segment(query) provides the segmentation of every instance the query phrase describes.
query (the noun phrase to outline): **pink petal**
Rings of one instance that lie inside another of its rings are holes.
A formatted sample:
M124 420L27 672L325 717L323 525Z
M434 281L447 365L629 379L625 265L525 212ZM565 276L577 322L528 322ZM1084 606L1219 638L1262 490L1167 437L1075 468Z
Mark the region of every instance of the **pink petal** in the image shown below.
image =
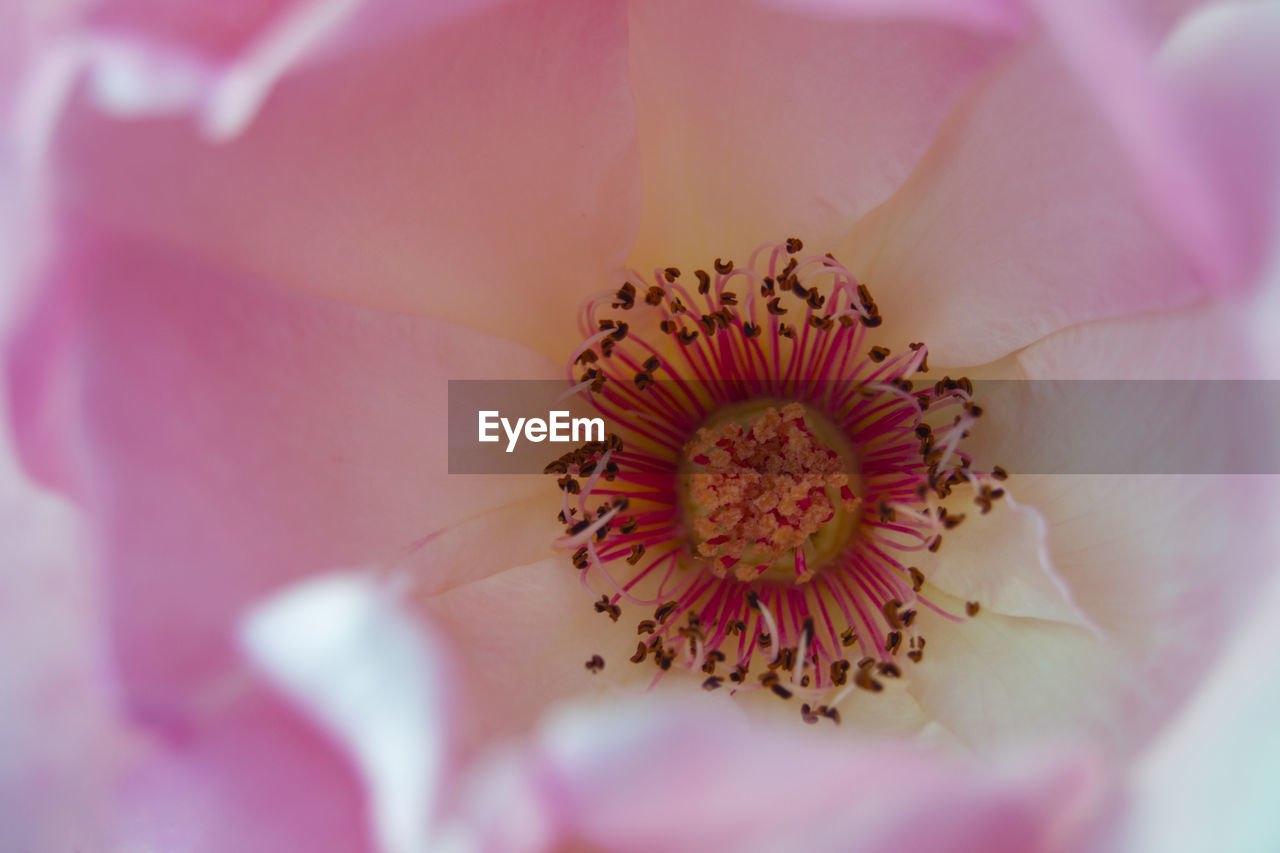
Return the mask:
M546 487L544 477L448 476L445 446L446 378L548 378L560 370L520 347L436 320L383 314L309 297L206 265L194 258L63 222L53 265L42 274L41 300L15 340L12 364L13 411L20 445L31 468L71 490L89 515L106 582L116 652L128 692L142 708L165 707L226 669L231 627L243 606L285 582L332 566L394 562L426 534Z
M1124 715L1126 672L1120 664L1108 666L1108 647L1086 628L1061 622L1010 616L984 610L960 625L926 611L917 618L917 630L929 641L923 662L907 671L908 688L925 713L969 745L986 751L1001 744L1070 739L1102 744L1123 754L1137 749L1138 723ZM957 613L964 613L964 602L942 598L938 603Z
M358 768L365 785L373 832L384 853L414 853L423 849L441 792L445 759L447 706L444 664L424 630L403 606L394 588L367 574L350 573L321 577L290 588L253 608L242 625L241 641L253 664L344 748Z
M151 737L141 743L134 760L122 771L113 813L117 820L111 844L96 841L85 848L178 850L207 853L230 850L307 850L357 853L375 850L367 831L360 787L342 756L289 709L261 689L241 684L239 690L207 708L202 718L177 725L156 719L143 733Z
M562 842L572 840L611 850L818 849L900 850L904 845L929 850L1038 850L1079 841L1098 804L1099 778L1089 756L994 756L982 766L896 742L835 741L767 727L749 730L707 704L636 703L564 712L550 722L528 756L530 780L537 785L530 798L543 803Z
M1188 132L1224 189L1232 205L1230 224L1244 247L1246 274L1241 283L1248 285L1278 259L1276 236L1280 231L1280 107L1274 87L1280 64L1273 46L1280 35L1280 10L1269 4L1222 4L1215 4L1186 18L1172 35L1160 54L1158 70L1166 84L1181 97L1193 119Z
M1280 678L1265 657L1280 641L1280 589L1271 560L1269 585L1250 597L1249 618L1224 655L1216 659L1202 687L1158 739L1133 776L1133 795L1125 844L1130 849L1225 849L1263 853L1280 847L1280 824L1275 820L1274 793L1280 783L1280 734L1275 725L1275 709L1280 700Z
M4 756L0 779L0 850L90 849L101 846L109 822L108 793L122 732L115 720L100 653L102 626L96 610L98 590L76 547L80 522L71 506L30 483L17 469L5 430L0 430L0 650L0 753Z
M610 622L607 615L593 611L591 595L580 586L578 572L562 554L528 565L520 566L424 599L419 606L457 661L460 716L455 741L472 747L484 741L527 731L545 711L557 701L613 689L621 681L631 689L641 689L653 675L652 667L635 667L626 661L636 647L635 632ZM603 673L591 674L584 665L596 653L608 662Z
M1239 591L1255 587L1269 562L1268 522L1280 499L1271 478L1194 472L1218 460L1247 460L1250 449L1275 449L1274 439L1246 413L1225 412L1215 396L1225 386L1206 381L1204 409L1194 414L1105 406L1109 385L1080 382L1068 386L1031 381L984 403L985 413L972 439L978 458L996 460L1022 446L1046 448L1039 458L1063 461L1095 459L1117 434L1136 435L1153 451L1142 458L1122 458L1113 473L1088 474L1066 466L1058 473L1012 475L1005 488L1021 503L1034 508L1047 520L1046 553L1072 600L1101 632L1103 643L1081 669L1055 674L1053 682L1084 678L1076 691L1081 708L1108 707L1128 750L1140 745L1197 682L1186 675L1206 665L1239 613ZM1260 375L1244 342L1247 317L1241 307L1224 304L1076 326L1051 336L1016 355L1018 373L1027 379L1234 378ZM1095 684L1100 660L1102 669L1126 673L1125 680ZM1079 414L1085 405L1102 398L1104 403L1092 414ZM1162 460L1161 446L1184 448L1187 434L1193 451L1171 450ZM985 618L985 612L957 633L966 635ZM1066 406L1056 395L1078 393ZM1148 398L1136 389L1125 400Z
M103 86L126 92L110 102L77 89L55 127L51 173L81 211L134 235L183 249L306 291L371 307L429 314L523 340L558 356L570 349L577 301L597 288L622 260L637 204L632 107L626 78L625 21L616 2L568 8L555 4L521 5L465 16L442 26L409 26L393 13L386 24L397 37L379 49L340 53L280 79L242 134L215 146L181 118L123 121L101 109L147 99L129 89L135 82L189 80L198 89L203 71L190 57L133 43L84 47ZM184 103L182 92L155 95Z
M1024 14L1017 3L1006 0L967 0L963 2L950 2L946 0L758 0L760 2L785 8L792 12L800 12L833 19L918 18L925 21L960 25L982 31L1005 33L1018 31L1023 25Z
M718 253L726 256L795 235L817 246L829 243L900 186L924 152L959 92L1000 57L1007 44L1001 37L946 26L942 20L895 20L875 16L833 20L795 14L789 9L725 2L690 4L671 2L635 4L632 11L631 40L644 184L644 206L632 263L642 269L670 265L708 265Z
M1171 233L1151 205L1152 169L1182 162L1181 154L1155 150L1139 157L1134 153L1137 142L1115 129L1114 105L1099 103L1048 33L1024 43L1009 61L983 81L950 116L920 166L892 199L861 222L837 253L871 288L889 325L909 339L927 341L936 362L960 366L991 361L1059 329L1080 322L1187 303L1207 291L1195 271L1200 246ZM1126 91L1162 93L1138 80L1116 80ZM1143 143L1163 144L1166 140L1146 135ZM1118 70L1131 70L1136 61L1131 56ZM1134 158L1152 163L1135 172ZM1168 186L1183 187L1185 176Z

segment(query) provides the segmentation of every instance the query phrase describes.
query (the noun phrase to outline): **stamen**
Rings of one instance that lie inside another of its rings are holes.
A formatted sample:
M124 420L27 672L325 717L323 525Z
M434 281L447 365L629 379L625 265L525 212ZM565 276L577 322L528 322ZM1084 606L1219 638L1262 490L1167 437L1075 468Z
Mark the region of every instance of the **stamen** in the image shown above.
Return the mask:
M904 677L903 660L923 666L925 639L916 630L920 610L957 622L979 615L979 602L967 602L964 615L950 612L929 597L931 588L910 554L942 549L943 535L965 519L942 504L956 488L970 489L982 515L1003 495L1004 470L978 473L961 444L981 416L969 379L947 377L918 389L912 379L928 370L926 345L913 342L899 353L867 337L884 322L869 289L829 255L804 257L802 240L759 247L743 266L723 257L686 279L677 267L657 268L649 279L633 271L619 287L586 301L580 323L584 337L568 360L572 389L619 427L605 442L590 442L548 464L562 491L560 518L567 531L554 544L571 553L571 562L593 594L596 610L620 621L623 601L654 610L635 624L640 640L630 662L656 666L655 680L677 665L703 674L703 689L761 690L784 699L800 694L804 721L840 720L836 705L852 691L883 692L882 680ZM731 653L735 664L724 676L714 671ZM748 673L759 660L766 670L749 684ZM776 670L790 670L785 685Z

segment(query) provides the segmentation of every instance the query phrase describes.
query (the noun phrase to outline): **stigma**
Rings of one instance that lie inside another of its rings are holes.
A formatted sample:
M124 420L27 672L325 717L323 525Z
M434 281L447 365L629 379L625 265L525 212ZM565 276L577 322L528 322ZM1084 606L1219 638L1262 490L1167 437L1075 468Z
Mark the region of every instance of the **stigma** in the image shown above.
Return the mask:
M579 320L583 337L568 363L573 388L616 428L602 440L589 441L548 463L560 487L559 519L566 531L557 541L588 593L583 600L623 630L632 625L637 645L630 663L655 667L655 681L675 669L696 672L706 690L763 691L785 701L799 696L805 722L839 721L838 704L855 689L875 693L925 659L926 639L916 618L922 611L953 622L979 617L979 602L966 602L961 613L942 605L917 563L920 552L939 552L946 532L966 518L945 506L954 490L964 490L983 515L1004 495L1004 471L979 472L961 444L982 413L966 377L920 381L928 369L926 345L912 342L896 353L880 339L883 320L869 289L830 255L805 256L799 238L758 248L743 265L721 258L687 278L677 267L657 269L648 280L635 273L618 287L587 300Z

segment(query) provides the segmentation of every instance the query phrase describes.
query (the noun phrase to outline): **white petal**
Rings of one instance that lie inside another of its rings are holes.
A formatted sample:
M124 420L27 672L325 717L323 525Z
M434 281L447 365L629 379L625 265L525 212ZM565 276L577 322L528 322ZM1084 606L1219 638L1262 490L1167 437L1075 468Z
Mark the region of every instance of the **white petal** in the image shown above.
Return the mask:
M422 849L439 786L443 753L443 709L439 692L440 664L423 630L397 605L391 591L367 575L345 574L324 576L290 588L253 609L242 624L241 642L255 665L348 751L364 778L369 792L375 835L388 853L406 853Z

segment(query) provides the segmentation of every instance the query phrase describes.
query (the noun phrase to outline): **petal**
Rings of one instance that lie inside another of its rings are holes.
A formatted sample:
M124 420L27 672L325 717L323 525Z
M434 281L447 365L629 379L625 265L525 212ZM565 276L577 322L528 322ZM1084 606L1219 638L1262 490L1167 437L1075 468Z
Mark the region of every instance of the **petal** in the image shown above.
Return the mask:
M17 338L12 366L13 409L20 445L37 472L74 474L64 483L87 511L103 567L120 672L134 700L143 705L169 704L228 666L230 627L243 606L289 580L334 566L393 562L426 534L547 487L543 477L448 476L446 445L447 378L549 378L560 370L518 346L436 320L384 314L321 300L213 268L190 257L67 225L41 285L42 302Z
M1090 618L1074 603L1071 590L1055 569L1047 545L1048 522L1036 508L1011 500L999 500L985 515L978 515L972 505L964 506L966 521L945 535L943 546L936 555L920 556L920 566L931 585L959 599L979 602L982 608L1008 615L1062 622L1092 629Z
M344 748L360 770L371 802L372 822L382 850L392 853L422 850L441 786L445 744L444 667L423 630L398 603L392 590L368 575L350 574L316 578L291 588L254 607L242 624L241 641L252 662Z
M941 21L873 16L835 20L793 14L792 9L725 2L690 4L670 3L633 4L631 28L633 73L639 119L644 198L640 230L630 261L642 269L673 264L708 265L717 254L728 255L796 235L816 246L828 243L896 189L922 155L956 96L999 57L1007 42L1000 37L947 26Z
M1047 522L1044 548L1068 594L1105 639L1089 666L1055 676L1063 681L1080 677L1075 693L1080 708L1109 706L1129 751L1143 741L1197 683L1192 674L1206 666L1238 612L1238 590L1253 588L1268 564L1267 522L1280 498L1274 478L1209 473L1219 451L1227 461L1276 448L1269 429L1219 403L1267 393L1246 383L1178 382L1169 391L1152 382L1130 387L1114 382L1045 382L1057 378L1226 377L1256 375L1240 331L1246 320L1238 306L1220 305L1072 327L1018 353L1015 368L1027 381L1005 385L1013 391L982 399L985 412L969 448L981 460L1050 459L1066 466L1032 474L1014 472L1005 486L1010 496L1039 512ZM1113 460L1116 467L1089 474L1071 466L1077 460L1100 459L1099 450L1114 445L1118 434L1145 451ZM1125 678L1101 682L1088 668L1121 671ZM1171 416L1166 400L1181 401L1188 410ZM1206 400L1198 408L1189 396L1199 390Z
M217 146L180 117L127 121L106 113L85 91L74 92L56 127L51 166L58 185L87 214L122 229L306 291L367 306L438 316L521 339L560 356L571 347L575 302L594 290L622 260L638 196L633 159L634 122L626 78L625 23L618 3L520 4L457 18L442 26L409 26L393 13L388 25L397 37L381 47L328 57L278 81L245 131ZM94 46L89 57L107 69L147 80L170 80L162 50L112 42L104 59ZM199 78L199 67L181 73ZM181 53L173 63L191 65Z
M1123 673L1106 665L1106 645L1087 629L1061 622L1009 616L983 610L975 617L958 624L924 610L917 619L917 631L929 641L923 662L907 670L908 688L923 710L962 740L982 751L1003 743L1032 743L1038 740L1070 738L1104 745L1120 754L1136 749L1122 703ZM938 597L937 603L954 613L964 613L964 602Z
M1100 781L1089 756L998 756L981 766L893 741L836 742L770 727L746 729L724 710L704 704L641 703L568 710L549 721L529 757L529 777L541 783L535 796L550 813L563 838L613 850L698 850L841 849L856 837L859 851L897 850L906 842L929 850L1036 850L1075 839L1096 805Z
M1280 263L1275 236L1280 228L1280 105L1274 86L1280 63L1272 48L1280 34L1280 10L1272 4L1217 3L1197 11L1182 22L1162 48L1157 69L1168 86L1177 93L1194 119L1189 130L1231 201L1233 216L1230 223L1245 247L1246 283L1253 283L1268 264Z
M460 698L458 706L465 709L454 735L457 743L470 745L527 731L544 711L559 700L615 689L620 679L635 678L639 668L625 662L635 652L635 631L616 630L606 615L593 611L591 594L580 586L578 572L563 554L524 566L520 566L421 600L420 607L458 662ZM596 653L607 661L604 673L592 674L584 665ZM647 681L652 672L647 667L641 677Z
M1191 263L1151 209L1148 188L1155 177L1134 171L1132 145L1118 136L1109 116L1045 32L1029 40L972 91L948 119L922 163L895 196L860 222L836 254L871 287L886 318L916 340L926 340L937 363L963 366L991 361L1052 332L1078 322L1187 303L1206 291ZM1124 80L1122 85L1144 92L1143 80ZM1173 154L1153 159L1156 164L1179 161Z
M801 12L830 19L855 18L919 18L927 22L942 22L970 27L976 30L1006 33L1019 31L1024 24L1022 11L1017 4L1003 0L967 0L963 2L946 2L942 0L785 0L759 0L770 5L783 6L793 12Z
M1126 848L1154 850L1193 849L1228 849L1245 853L1263 853L1280 847L1280 824L1275 820L1274 800L1280 756L1280 735L1274 723L1275 709L1280 699L1280 676L1267 658L1280 641L1280 588L1273 571L1267 588L1250 598L1249 619L1188 705L1158 739L1135 773Z
M0 848L12 850L101 849L109 826L108 794L122 733L113 714L112 699L100 656L102 625L97 611L98 589L77 547L80 520L67 502L39 489L20 474L4 430L0 430L0 585L0 701L0 754L5 755L0 777Z
M131 762L121 771L113 814L116 820L113 843L87 845L92 849L154 849L211 853L228 850L312 850L328 853L373 851L361 802L362 791L342 755L287 707L260 688L242 682L206 707L200 717L181 721L150 719Z

